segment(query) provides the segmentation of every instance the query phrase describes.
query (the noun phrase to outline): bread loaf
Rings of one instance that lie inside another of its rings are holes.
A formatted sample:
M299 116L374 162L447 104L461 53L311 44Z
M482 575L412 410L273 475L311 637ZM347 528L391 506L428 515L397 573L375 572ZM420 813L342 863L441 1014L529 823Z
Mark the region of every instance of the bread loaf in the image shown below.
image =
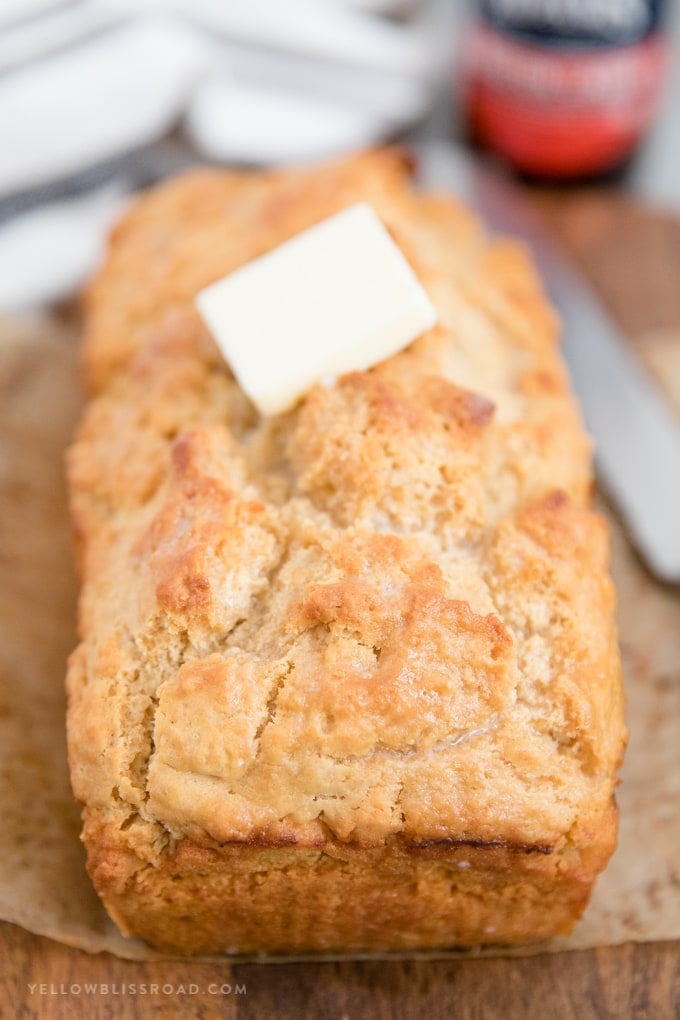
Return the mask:
M137 200L113 234L106 262L87 293L84 363L90 398L67 461L81 577L80 644L70 659L68 731L73 788L84 807L84 838L93 883L119 928L163 949L190 953L384 950L527 941L571 930L616 842L615 777L625 738L606 523L590 509L590 451L559 353L557 323L523 247L489 238L474 215L452 199L415 192L404 156L388 149L317 169L259 173L198 170L168 181ZM198 290L318 221L356 201L369 201L384 222L438 309L438 324L400 353L369 370L316 386L287 414L261 419L238 386L195 312Z

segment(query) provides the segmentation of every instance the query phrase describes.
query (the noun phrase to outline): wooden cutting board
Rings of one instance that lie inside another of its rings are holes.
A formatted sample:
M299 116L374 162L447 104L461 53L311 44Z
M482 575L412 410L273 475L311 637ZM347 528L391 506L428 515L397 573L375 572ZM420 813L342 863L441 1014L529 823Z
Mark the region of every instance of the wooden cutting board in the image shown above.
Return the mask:
M166 1016L247 1018L300 1017L358 1018L382 1017L419 1018L553 1017L580 1020L634 1016L662 1020L680 1015L680 946L676 943L636 945L522 959L306 964L268 966L125 961L106 955L94 957L4 924L0 928L0 1017L132 1017ZM670 361L678 364L671 385L680 388L680 220L637 207L625 198L604 188L570 192L538 191L533 194L538 208L587 274L649 368L668 387ZM85 997L69 988L89 983L109 986L107 992Z

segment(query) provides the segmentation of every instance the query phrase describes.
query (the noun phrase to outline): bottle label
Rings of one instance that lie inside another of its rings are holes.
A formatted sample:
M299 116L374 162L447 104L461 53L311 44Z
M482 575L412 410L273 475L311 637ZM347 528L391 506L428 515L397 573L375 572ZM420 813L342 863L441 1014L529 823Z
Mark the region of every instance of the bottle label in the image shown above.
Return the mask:
M658 29L659 3L638 0L546 0L488 0L481 6L485 16L474 28L465 49L466 104L473 131L524 170L548 176L578 176L600 171L620 161L633 147L655 114L667 55L666 44Z

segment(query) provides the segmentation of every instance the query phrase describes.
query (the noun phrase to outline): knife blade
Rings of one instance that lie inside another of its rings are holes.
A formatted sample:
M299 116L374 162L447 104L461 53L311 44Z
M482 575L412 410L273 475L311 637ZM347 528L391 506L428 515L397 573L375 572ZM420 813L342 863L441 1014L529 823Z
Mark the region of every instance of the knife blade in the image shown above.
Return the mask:
M427 187L452 191L477 210L492 231L517 236L531 247L549 297L561 317L563 350L587 428L595 441L595 461L598 478L616 506L641 557L653 574L666 583L680 583L680 422L644 370L603 305L540 222L521 190L512 182L459 147L443 143L421 144L416 151L418 180Z

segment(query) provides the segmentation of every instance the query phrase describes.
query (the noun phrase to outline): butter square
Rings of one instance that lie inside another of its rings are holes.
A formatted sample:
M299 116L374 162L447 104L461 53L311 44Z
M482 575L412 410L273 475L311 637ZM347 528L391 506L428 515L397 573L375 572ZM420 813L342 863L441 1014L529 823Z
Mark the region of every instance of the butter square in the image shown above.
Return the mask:
M199 311L243 390L264 416L287 411L320 380L355 370L365 370L402 349L436 322L437 312L404 256L371 206L366 203L355 204L306 230L201 291L195 300Z

